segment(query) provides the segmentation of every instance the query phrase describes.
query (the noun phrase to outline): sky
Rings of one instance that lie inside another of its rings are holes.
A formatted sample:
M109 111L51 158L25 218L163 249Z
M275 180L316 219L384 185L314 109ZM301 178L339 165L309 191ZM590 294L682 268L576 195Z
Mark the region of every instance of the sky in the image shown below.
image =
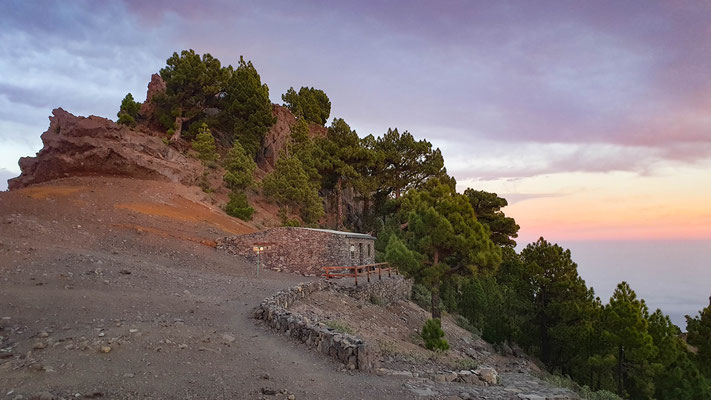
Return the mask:
M526 244L541 236L572 247L593 243L663 243L624 261L643 266L660 259L649 254L669 246L683 250L684 243L699 240L710 245L698 247L711 257L711 22L711 3L695 1L598 1L592 2L526 1L360 1L354 2L310 1L156 1L7 1L0 3L0 182L19 173L18 157L32 155L42 147L39 136L47 127L52 108L61 107L75 114L114 117L127 91L142 102L151 73L157 72L173 52L191 48L235 66L241 54L253 61L275 104L289 87L313 86L326 91L333 105L331 116L344 118L361 135L381 135L390 127L408 131L442 149L448 172L456 178L460 190L470 187L498 193L510 202L504 211L521 225L519 243Z

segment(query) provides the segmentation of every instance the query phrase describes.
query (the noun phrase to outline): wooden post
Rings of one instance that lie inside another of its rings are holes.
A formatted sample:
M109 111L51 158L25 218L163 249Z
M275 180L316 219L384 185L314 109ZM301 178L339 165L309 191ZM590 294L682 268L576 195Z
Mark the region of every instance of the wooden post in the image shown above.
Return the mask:
M357 267L354 267L353 269L355 281L355 286L358 286L358 281L357 277L358 279Z
M366 267L367 278L367 282L370 283L370 267Z
M379 265L378 268L378 276L379 280L382 280L381 275L382 268Z

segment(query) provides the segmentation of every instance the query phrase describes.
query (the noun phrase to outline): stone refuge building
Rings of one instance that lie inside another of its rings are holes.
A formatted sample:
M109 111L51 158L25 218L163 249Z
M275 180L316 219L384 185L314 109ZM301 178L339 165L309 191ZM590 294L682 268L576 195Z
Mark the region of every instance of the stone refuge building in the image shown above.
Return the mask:
M297 272L307 275L320 275L322 267L329 266L351 266L371 264L375 262L374 237L367 234L321 229L289 227L279 227L249 234L218 239L217 248L242 257L256 263L257 257L254 247L259 247L263 248L260 254L262 268L267 268L279 271Z

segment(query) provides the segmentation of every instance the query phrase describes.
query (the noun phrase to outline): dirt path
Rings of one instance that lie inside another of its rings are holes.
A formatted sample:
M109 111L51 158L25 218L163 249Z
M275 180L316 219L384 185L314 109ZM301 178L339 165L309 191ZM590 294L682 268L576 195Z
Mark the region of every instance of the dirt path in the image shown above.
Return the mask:
M43 390L64 398L175 398L216 399L286 398L292 393L296 399L332 399L411 398L415 395L400 381L368 374L343 372L330 358L306 351L299 345L260 327L249 317L258 302L280 289L304 281L304 277L266 271L257 279L251 266L199 242L224 234L214 219L177 220L165 215L151 215L115 205L129 203L163 202L173 207L165 183L101 177L63 180L58 190L0 193L0 397L27 399ZM115 225L145 226L151 229L123 229ZM276 396L262 393L264 389L287 392ZM65 190L78 185L81 190Z

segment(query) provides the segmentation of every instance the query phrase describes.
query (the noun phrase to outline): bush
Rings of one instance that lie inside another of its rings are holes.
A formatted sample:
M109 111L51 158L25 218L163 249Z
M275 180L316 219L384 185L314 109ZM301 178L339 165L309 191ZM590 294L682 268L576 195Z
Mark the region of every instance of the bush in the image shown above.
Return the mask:
M425 343L425 347L430 350L438 350L443 351L449 349L449 346L447 340L443 338L445 334L441 327L441 323L440 319L428 319L423 327L421 335Z
M412 288L411 299L417 305L426 310L429 310L431 306L431 292L424 285L420 284L413 284Z
M339 320L330 320L325 323L327 327L328 327L340 333L353 334L354 334L353 330L344 322Z
M229 196L230 200L227 204L225 208L226 213L229 215L246 221L251 220L253 214L255 210L248 204L246 196L243 192L232 192Z
M601 390L595 391L589 388L587 385L581 386L574 381L568 376L563 376L555 374L547 374L542 377L547 382L558 387L569 389L575 392L584 400L621 400L621 398L615 393L605 390Z
M198 184L203 191L204 192L209 194L214 192L210 185L207 170L201 177L198 182Z

